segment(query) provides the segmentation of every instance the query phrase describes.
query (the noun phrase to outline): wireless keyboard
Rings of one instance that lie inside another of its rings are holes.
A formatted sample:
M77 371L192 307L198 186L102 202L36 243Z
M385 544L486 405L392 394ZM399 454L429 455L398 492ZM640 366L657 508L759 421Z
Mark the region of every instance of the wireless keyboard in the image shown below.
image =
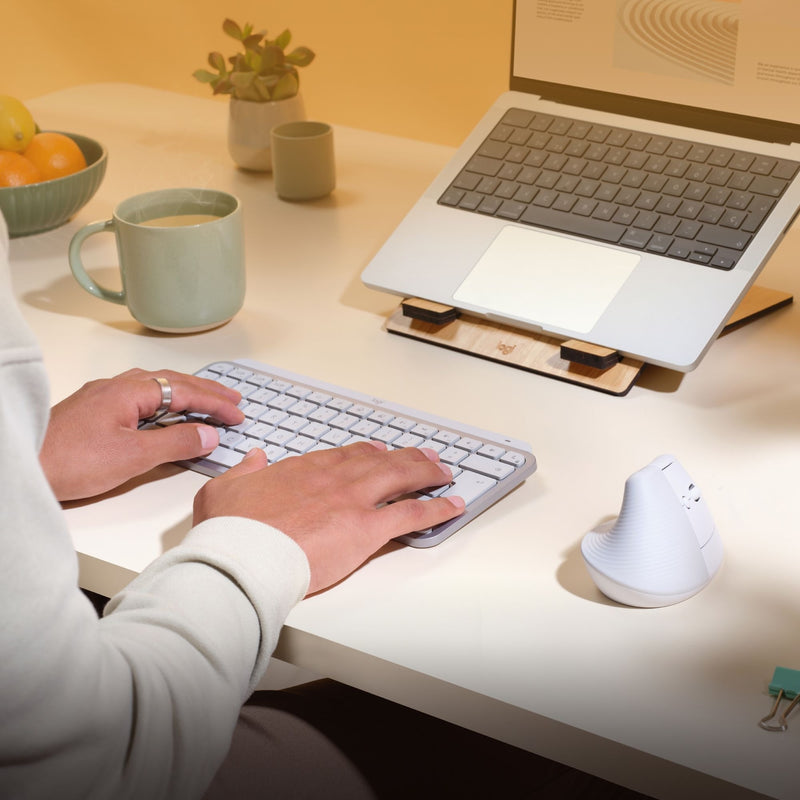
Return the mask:
M449 486L435 487L418 495L424 497L454 494L462 496L467 504L463 515L432 528L399 537L399 541L415 547L428 547L438 544L516 487L537 468L529 444L496 434L250 360L213 362L195 373L241 392L245 422L220 430L220 445L206 457L180 463L186 467L210 476L218 475L240 462L247 451L254 447L264 448L270 463L316 450L342 446L365 439L382 442L390 448L424 447L436 450L442 462L450 466L453 472L453 481ZM163 425L193 417L169 415L156 423Z

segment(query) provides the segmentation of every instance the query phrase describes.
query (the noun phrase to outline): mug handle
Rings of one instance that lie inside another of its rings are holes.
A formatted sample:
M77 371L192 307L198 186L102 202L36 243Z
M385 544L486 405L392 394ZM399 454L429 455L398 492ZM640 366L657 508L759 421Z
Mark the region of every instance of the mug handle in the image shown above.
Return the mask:
M71 270L75 278L83 289L96 297L115 303L124 305L126 301L126 295L124 287L121 291L115 291L104 288L95 282L87 273L82 262L80 253L83 242L91 235L104 232L113 232L115 227L114 220L107 220L88 224L77 231L70 242L68 258Z

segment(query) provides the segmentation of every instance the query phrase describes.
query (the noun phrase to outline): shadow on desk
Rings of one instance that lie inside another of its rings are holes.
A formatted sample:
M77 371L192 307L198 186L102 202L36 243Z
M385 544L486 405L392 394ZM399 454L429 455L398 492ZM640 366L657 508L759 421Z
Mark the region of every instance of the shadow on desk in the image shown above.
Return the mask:
M591 578L584 563L580 548L580 542L576 544L568 550L563 561L556 574L557 581L561 587L571 594L588 601L603 605L616 606L622 608L626 608L609 599L598 590Z
M125 483L101 495L84 499L66 501L61 504L64 509L77 508L93 505L102 500L119 496L127 493L141 486L157 481L166 479L184 471L182 467L171 463L161 465L143 474L131 479Z
M252 335L247 331L258 330L272 341L277 333L277 326L268 317L245 307L240 310L232 320L209 331L186 333L165 333L149 329L131 316L126 306L96 298L81 289L70 273L41 289L24 294L21 299L23 303L40 310L64 316L81 317L122 332L153 339L176 340L200 335L225 328L227 339L226 346L231 353L248 352L252 344ZM115 267L103 267L88 270L95 281L103 287L116 292L120 289L119 270ZM120 364L120 371L137 365L131 364ZM204 365L198 362L197 369ZM245 321L248 316L254 318Z

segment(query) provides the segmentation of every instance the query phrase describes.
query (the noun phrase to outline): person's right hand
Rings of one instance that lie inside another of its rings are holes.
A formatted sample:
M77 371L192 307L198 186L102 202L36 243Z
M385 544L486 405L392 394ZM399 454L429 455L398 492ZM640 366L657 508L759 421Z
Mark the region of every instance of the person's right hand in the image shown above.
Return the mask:
M217 516L240 516L262 521L280 530L298 543L308 558L311 576L309 593L328 587L348 575L387 542L398 536L441 523L464 512L464 501L459 497L420 499L405 498L389 503L411 492L449 482L452 474L433 451L411 448L389 451L365 441L348 446L293 457L268 466L263 450L251 450L240 464L206 483L196 496L194 504L194 524Z

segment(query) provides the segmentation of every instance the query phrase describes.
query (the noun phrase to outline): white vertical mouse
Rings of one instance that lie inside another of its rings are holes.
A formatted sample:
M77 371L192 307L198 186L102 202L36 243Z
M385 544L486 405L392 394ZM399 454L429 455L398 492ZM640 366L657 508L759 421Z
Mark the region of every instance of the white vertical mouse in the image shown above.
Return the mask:
M624 604L639 607L660 607L680 602L694 595L709 583L722 564L723 548L719 534L700 490L674 456L663 455L629 477L626 483L620 514L616 519L586 534L581 544L581 551L589 572L599 589L610 598Z

